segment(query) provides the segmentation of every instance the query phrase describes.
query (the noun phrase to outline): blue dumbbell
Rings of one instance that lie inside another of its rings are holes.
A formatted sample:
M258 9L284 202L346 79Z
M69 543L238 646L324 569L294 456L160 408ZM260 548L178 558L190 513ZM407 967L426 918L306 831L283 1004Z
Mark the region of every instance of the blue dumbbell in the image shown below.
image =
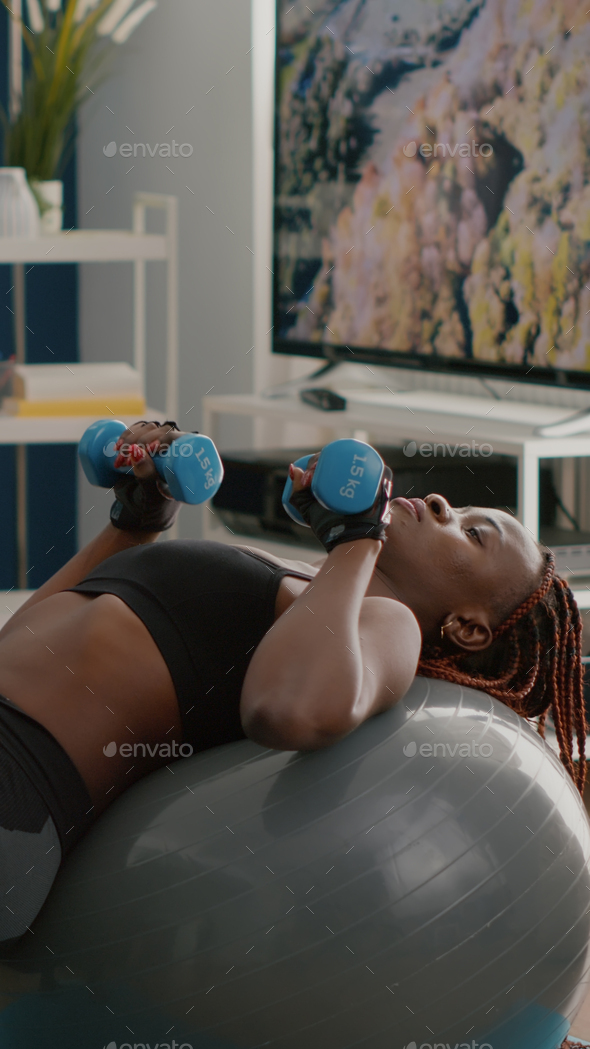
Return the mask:
M316 499L326 508L346 515L361 513L369 509L375 502L383 479L384 465L382 458L369 444L352 439L339 439L325 446L319 456L312 479L311 490ZM298 524L307 525L301 515L289 501L293 488L290 477L284 487L282 501L286 513ZM298 459L293 465L305 470L311 458L311 454Z
M186 434L174 440L163 455L160 451L152 458L159 475L167 484L174 499L193 505L199 504L214 496L220 487L224 472L219 454L212 440L202 434ZM112 419L102 419L90 425L83 435L78 448L78 453L85 475L91 484L110 489L120 476L130 472L130 468L126 466L115 468L113 464L118 454L114 446L127 427L123 422Z

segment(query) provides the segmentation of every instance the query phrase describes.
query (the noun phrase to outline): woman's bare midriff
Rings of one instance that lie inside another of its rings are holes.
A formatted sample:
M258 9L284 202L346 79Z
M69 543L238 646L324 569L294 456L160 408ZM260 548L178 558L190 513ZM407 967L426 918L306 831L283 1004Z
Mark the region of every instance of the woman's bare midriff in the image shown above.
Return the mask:
M144 624L122 600L112 594L92 595L66 591L52 596L32 606L28 613L0 633L0 693L48 729L69 755L84 780L98 814L131 783L178 756L176 748L182 743L181 719L172 678L163 657ZM288 575L282 579L274 608L277 619L310 583ZM146 756L131 758L119 755L120 744L144 743ZM117 752L109 758L102 749L116 742Z

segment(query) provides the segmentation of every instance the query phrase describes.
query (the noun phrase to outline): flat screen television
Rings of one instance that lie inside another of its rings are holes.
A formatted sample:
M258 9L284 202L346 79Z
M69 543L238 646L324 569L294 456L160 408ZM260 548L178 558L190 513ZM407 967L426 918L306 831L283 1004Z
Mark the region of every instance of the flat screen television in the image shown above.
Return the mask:
M512 378L590 387L590 24L584 17L570 27L571 7L561 0L349 0L278 0L276 74L274 305L274 352Z

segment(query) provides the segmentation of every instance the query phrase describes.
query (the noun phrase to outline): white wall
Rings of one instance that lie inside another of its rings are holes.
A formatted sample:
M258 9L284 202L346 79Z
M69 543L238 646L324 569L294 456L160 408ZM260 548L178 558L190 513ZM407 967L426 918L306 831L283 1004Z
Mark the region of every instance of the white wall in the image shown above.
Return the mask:
M125 46L117 49L109 76L81 113L79 144L79 225L91 228L130 228L132 192L142 189L178 195L180 213L180 367L179 426L199 429L201 396L213 386L218 394L251 391L254 373L253 332L253 234L251 15L250 0L163 0ZM131 360L132 337L131 308L132 277L130 265L81 266L80 311L81 360ZM148 401L155 407L163 404L164 324L163 264L150 264L148 327ZM191 158L106 158L102 147L111 142L172 143L172 139L195 146ZM103 528L111 498L80 480L80 545ZM228 449L251 439L247 423L228 423L221 444ZM198 536L200 514L186 510L181 515L180 535Z

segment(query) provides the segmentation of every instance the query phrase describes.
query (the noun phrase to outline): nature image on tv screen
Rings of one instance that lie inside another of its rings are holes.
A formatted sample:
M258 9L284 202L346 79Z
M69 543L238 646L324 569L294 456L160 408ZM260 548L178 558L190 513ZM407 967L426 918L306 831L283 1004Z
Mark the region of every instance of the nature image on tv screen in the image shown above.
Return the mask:
M277 111L275 213L275 350L314 353L326 345L384 351L468 362L541 369L590 370L590 20L583 4L559 0L288 0L279 0L277 32Z

